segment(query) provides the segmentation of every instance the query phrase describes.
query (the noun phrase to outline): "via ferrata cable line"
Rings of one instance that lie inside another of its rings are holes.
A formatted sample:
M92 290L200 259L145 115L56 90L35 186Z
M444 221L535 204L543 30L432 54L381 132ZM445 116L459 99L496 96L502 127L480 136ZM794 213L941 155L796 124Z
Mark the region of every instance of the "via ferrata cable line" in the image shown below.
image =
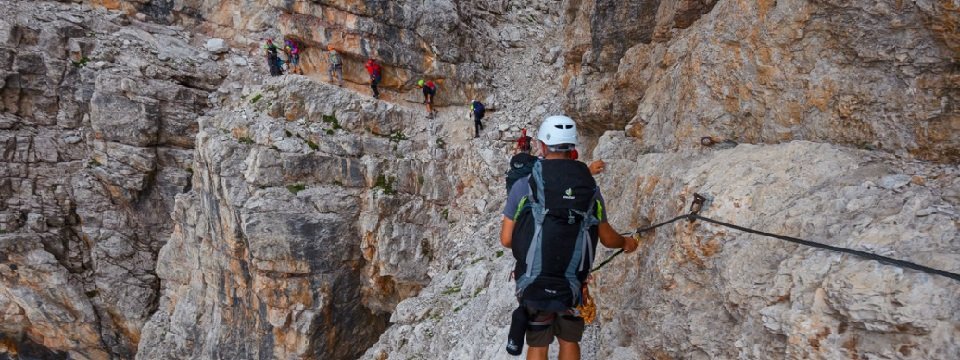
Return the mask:
M705 197L694 193L694 201L688 214L681 215L667 221L650 226L637 229L634 234L640 234L683 219L687 219L691 222L699 220L744 232L773 238L805 246L853 255L862 258L902 268L910 269L930 274L947 277L960 282L960 274L937 269L907 261L858 250L834 246L789 236L769 233L701 216L699 213L705 201ZM623 252L622 248L590 271L595 272L607 264Z

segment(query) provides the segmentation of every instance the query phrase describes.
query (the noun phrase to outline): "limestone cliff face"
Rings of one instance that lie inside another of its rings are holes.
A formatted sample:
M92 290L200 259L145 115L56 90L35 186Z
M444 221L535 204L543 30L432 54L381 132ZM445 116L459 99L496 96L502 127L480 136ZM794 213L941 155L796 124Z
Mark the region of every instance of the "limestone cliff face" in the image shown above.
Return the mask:
M0 12L0 111L0 143L4 149L0 158L0 309L1 335L16 354L18 344L32 344L79 358L133 357L142 327L155 309L160 282L155 273L155 256L173 229L168 216L173 206L173 196L188 189L197 116L207 107L207 94L218 86L222 72L217 65L202 61L209 55L187 46L187 37L175 29L131 21L118 14L81 8L77 5L36 2L3 1ZM28 348L21 355L32 356Z
M948 1L522 0L427 1L111 0L54 3L0 0L0 315L0 357L122 359L259 358L309 359L508 358L503 349L513 300L512 257L496 241L504 192L502 175L520 127L534 128L545 115L567 112L583 124L582 156L609 162L599 179L614 227L622 231L684 213L694 191L712 198L703 215L751 227L905 259L952 272L960 272L960 193L957 53L957 5ZM813 358L950 359L960 352L960 285L948 279L745 234L700 222L681 222L647 235L639 254L622 256L598 273L593 289L600 315L583 342L585 359ZM304 76L264 77L259 40L291 35L304 43ZM379 101L368 96L362 61L370 55L384 61L386 94ZM322 48L331 43L346 57L345 88L327 85ZM439 82L440 114L426 120L414 81L422 76ZM486 127L477 139L463 104L474 97L489 105ZM226 46L203 49L208 37L223 37ZM705 136L727 142L711 148L699 145Z
M629 136L641 139L646 147L659 152L695 147L702 135L752 143L780 143L800 139L880 150L942 162L958 162L960 118L956 111L957 88L955 62L960 52L955 25L960 18L956 4L942 1L885 1L873 2L804 0L778 1L747 1L683 0L615 2L614 1L565 1L567 20L564 24L564 55L568 102L565 109L588 122L595 131L627 129Z
M304 45L303 68L308 73L325 74L328 65L324 53L328 45L334 45L344 56L344 78L355 83L367 83L368 77L362 65L371 56L378 58L384 67L382 87L407 94L405 100L416 98L415 82L423 76L436 81L445 95L438 98L439 104L465 104L473 97L489 95L488 88L494 75L489 71L498 66L499 59L495 56L505 44L517 44L525 34L517 24L520 16L525 23L539 22L537 15L544 9L555 6L554 1L426 1L341 0L325 1L235 0L219 1L201 0L149 1L110 1L94 0L94 4L135 14L160 22L193 25L212 36L224 37L241 47L256 50L262 38L288 36L295 38Z
M354 358L387 326L386 316L400 299L414 295L429 279L420 263L432 260L432 243L444 226L430 226L439 222L441 207L450 195L443 176L425 178L425 173L444 173L445 169L423 161L438 151L428 135L404 125L414 116L413 112L356 95L347 96L338 88L295 77L250 90L248 97L237 106L200 122L192 192L179 197L173 219L178 228L159 256L158 273L165 282L163 299L140 344L139 355L145 358Z

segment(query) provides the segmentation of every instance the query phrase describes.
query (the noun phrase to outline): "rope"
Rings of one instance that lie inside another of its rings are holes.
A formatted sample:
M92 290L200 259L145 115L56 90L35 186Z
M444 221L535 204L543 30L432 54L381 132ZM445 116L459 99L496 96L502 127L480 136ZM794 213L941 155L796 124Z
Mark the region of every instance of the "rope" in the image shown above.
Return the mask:
M862 251L828 245L792 237L768 233L743 227L736 225L715 220L701 216L697 214L688 214L689 218L702 220L708 222L745 232L774 238L806 246L854 255L862 258L879 261L878 262L903 268L911 269L931 274L938 275L950 278L954 280L960 281L960 274L945 271L936 269L910 262Z
M640 234L663 226L677 221L683 219L689 218L689 215L682 215L674 218L670 220L663 222L650 226L642 228L636 230L634 234ZM625 251L621 249L610 256L590 271L590 273L595 272L604 266L611 261L617 256ZM619 235L633 235L630 233L622 233Z
M865 259L874 260L884 264L920 271L925 273L947 277L960 282L960 274L945 271L906 261L875 254L863 251L833 246L807 240L781 235L764 232L700 216L696 211L691 213L679 216L665 222L637 230L635 234L639 234L672 223L682 219L697 220L701 220L718 225L749 233L778 239L806 246L854 255ZM590 271L593 273L608 263L615 257L624 252L621 249L609 257Z

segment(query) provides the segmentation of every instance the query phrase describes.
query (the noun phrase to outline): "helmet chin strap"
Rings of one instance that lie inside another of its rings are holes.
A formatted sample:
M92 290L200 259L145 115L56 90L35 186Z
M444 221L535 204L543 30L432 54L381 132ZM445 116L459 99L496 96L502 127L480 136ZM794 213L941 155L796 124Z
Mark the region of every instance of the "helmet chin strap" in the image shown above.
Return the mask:
M577 149L573 149L568 151L550 151L549 146L540 141L537 142L540 144L540 151L542 155L545 159L564 159L577 160L579 156Z

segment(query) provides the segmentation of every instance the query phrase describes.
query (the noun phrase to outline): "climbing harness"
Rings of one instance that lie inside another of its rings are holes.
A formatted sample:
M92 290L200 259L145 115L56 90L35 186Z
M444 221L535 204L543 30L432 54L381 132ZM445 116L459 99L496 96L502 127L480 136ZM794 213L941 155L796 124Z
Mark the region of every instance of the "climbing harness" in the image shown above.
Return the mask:
M596 305L592 297L589 292L589 287L585 284L582 288L582 303L576 307L577 312L580 317L584 319L585 324L589 325L595 320L596 316Z
M708 218L700 215L699 213L703 206L706 198L699 194L694 194L694 199L688 214L681 215L667 221L643 228L637 229L633 234L640 234L683 219L688 219L691 223L700 220L740 231L773 238L811 247L848 254L871 260L875 260L881 263L898 267L910 269L930 274L944 276L960 282L960 274L937 269L914 263L858 250L844 248L792 237L764 232ZM594 273L623 252L622 248L590 271ZM620 235L631 235L629 233Z

